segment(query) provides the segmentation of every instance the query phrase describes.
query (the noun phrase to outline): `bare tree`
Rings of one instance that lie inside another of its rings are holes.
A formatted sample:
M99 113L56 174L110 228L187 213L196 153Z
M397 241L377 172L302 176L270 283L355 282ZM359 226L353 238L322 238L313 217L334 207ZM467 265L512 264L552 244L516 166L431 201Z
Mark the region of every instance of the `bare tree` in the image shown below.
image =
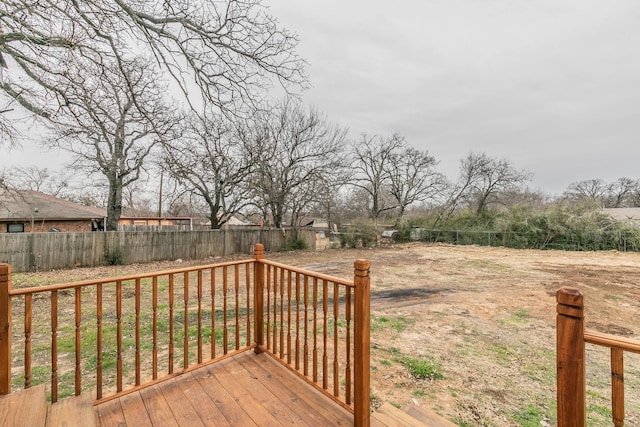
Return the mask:
M321 198L320 187L331 187L336 175L341 173L345 163L343 151L346 135L346 129L330 124L325 117L313 109L306 111L300 104L288 99L268 113L258 114L243 136L247 156L253 159L254 168L251 181L254 202L261 208L270 213L276 227L281 227L287 213L293 215L293 221L308 207Z
M385 139L378 135L370 136L365 134L353 148L353 162L352 166L355 173L354 185L367 193L370 198L369 217L376 221L383 213L398 208L397 201L390 195L390 172L395 155L405 146L404 138L397 134Z
M622 177L609 185L608 192L605 202L606 206L611 208L630 207L636 206L637 196L640 191L640 181L624 177Z
M438 163L435 158L426 151L422 151L406 145L400 152L392 153L387 166L390 185L390 193L393 197L398 208L398 219L403 217L407 207L418 202L425 202L441 194L445 188L446 180L442 174L437 172L435 168Z
M244 105L254 105L274 82L278 82L285 88L305 84L304 63L296 54L297 37L282 29L258 0L206 0L194 2L187 0L141 0L134 2L119 0L108 2L92 0L5 0L0 3L0 50L3 64L8 67L2 83L2 93L36 115L47 118L54 116L68 103L67 89L58 85L60 78L65 76L69 64L92 68L114 63L118 65L127 85L133 85L125 66L135 52L148 52L155 60L147 65L149 73L170 78L184 95L184 100L196 108L202 103L215 105L227 113L235 114Z
M453 190L448 204L455 207L464 201L478 214L486 210L490 204L498 202L502 196L511 192L521 190L525 183L531 179L531 174L514 168L509 160L492 158L484 153L472 152L460 161L460 177L458 183Z
M163 146L164 169L189 192L200 197L208 208L210 224L212 229L219 229L250 202L248 180L252 165L250 157L244 155L239 137L231 124L223 119L211 120L213 119L202 120L194 116L187 126L188 129L183 137Z
M161 141L175 139L178 116L164 104L164 94L155 77L148 69L146 61L134 60L123 64L113 64L112 68L102 67L77 69L70 67L59 86L65 93L67 104L62 112L51 119L49 124L54 136L49 140L52 145L72 153L75 157L74 166L86 169L90 173L101 174L108 181L107 218L106 230L116 230L123 205L123 189L139 179L144 169L145 163L155 146Z
M364 134L353 148L353 161L352 166L355 172L354 185L369 195L370 202L369 209L369 217L375 221L386 212L397 211L397 218L402 218L408 206L418 202L424 202L435 196L441 192L445 183L445 177L434 169L437 164L437 160L426 151L421 151L408 145L403 137L398 134L394 134L386 139L378 135L370 136Z
M65 190L69 188L71 183L71 177L68 172L64 170L58 171L53 171L47 168L42 168L35 166L28 166L26 167L13 167L8 170L12 186L19 189L26 189L45 193L57 197L59 196L64 197Z
M572 183L567 188L564 194L567 197L575 200L586 201L597 206L602 207L609 191L610 187L607 183L600 179L590 179Z

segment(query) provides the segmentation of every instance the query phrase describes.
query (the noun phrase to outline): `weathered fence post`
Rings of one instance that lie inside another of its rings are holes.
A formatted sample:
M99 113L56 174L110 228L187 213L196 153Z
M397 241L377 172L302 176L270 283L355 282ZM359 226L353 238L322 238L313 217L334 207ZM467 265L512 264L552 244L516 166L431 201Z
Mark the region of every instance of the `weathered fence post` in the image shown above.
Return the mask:
M10 293L11 289L11 266L8 264L0 264L0 395L5 395L11 393L11 315L12 310Z
M586 427L586 391L585 370L584 311L583 294L577 289L569 287L562 287L556 292L557 309L557 427Z
M264 264L260 261L264 259L264 246L261 244L255 244L254 249L254 316L254 330L255 344L254 353L260 353L263 351L264 337L264 296L263 292L264 284Z
M354 427L368 427L370 423L370 280L369 271L370 263L365 260L356 260L354 264L354 279L355 291L354 316Z

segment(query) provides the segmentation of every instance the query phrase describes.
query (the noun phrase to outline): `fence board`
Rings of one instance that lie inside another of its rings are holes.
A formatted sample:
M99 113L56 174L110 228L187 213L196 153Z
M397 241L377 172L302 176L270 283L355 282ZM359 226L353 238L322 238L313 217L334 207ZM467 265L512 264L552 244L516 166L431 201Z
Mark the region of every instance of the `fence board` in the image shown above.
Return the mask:
M184 231L165 231L84 232L70 233L0 233L0 263L10 263L14 272L35 271L45 271L78 267L94 267L106 264L108 258L123 264L142 263L180 259L186 260L211 258L236 254L251 254L256 243L262 243L266 251L279 251L291 235L277 229L265 229L251 230L236 229L230 230ZM309 248L315 247L315 234L313 230L300 230L297 235L306 241Z

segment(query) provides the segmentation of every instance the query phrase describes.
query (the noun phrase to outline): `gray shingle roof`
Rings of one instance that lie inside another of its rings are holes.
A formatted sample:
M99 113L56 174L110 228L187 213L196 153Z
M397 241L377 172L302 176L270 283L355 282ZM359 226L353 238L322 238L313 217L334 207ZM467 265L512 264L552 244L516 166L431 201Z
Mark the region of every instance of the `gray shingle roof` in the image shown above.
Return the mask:
M65 220L85 220L98 219L106 217L106 210L94 207L84 206L46 194L29 190L21 190L19 191L0 191L0 221L12 221Z

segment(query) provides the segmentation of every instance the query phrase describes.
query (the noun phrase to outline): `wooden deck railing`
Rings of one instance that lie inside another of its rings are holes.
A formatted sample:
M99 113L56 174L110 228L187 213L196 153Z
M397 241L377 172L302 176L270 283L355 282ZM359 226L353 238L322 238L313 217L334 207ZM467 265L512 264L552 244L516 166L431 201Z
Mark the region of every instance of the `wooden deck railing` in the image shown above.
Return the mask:
M586 391L585 368L585 343L606 347L610 349L611 361L612 420L615 427L622 427L624 423L624 375L623 356L624 352L640 353L640 341L623 338L612 335L585 330L584 315L584 296L577 288L563 287L557 291L556 297L557 303L557 411L558 427L586 427Z
M52 403L65 396L93 389L95 402L99 403L145 387L253 347L257 352L266 351L354 414L354 426L369 426L369 263L361 260L355 262L355 280L351 282L265 260L262 245L256 245L253 259L151 273L47 286L13 289L11 283L11 267L0 263L0 394L9 394L13 387L28 387L42 383L48 383ZM22 361L22 375L12 375L12 361Z
M256 264L256 283L257 307L264 307L265 313L256 312L256 351L267 351L337 402L354 412L355 425L369 425L369 364L370 360L369 347L370 314L369 309L369 262L362 260L355 261L354 281L348 281L327 275L311 272L263 259L261 254L257 253L255 258L262 261ZM260 318L265 323L260 326Z

